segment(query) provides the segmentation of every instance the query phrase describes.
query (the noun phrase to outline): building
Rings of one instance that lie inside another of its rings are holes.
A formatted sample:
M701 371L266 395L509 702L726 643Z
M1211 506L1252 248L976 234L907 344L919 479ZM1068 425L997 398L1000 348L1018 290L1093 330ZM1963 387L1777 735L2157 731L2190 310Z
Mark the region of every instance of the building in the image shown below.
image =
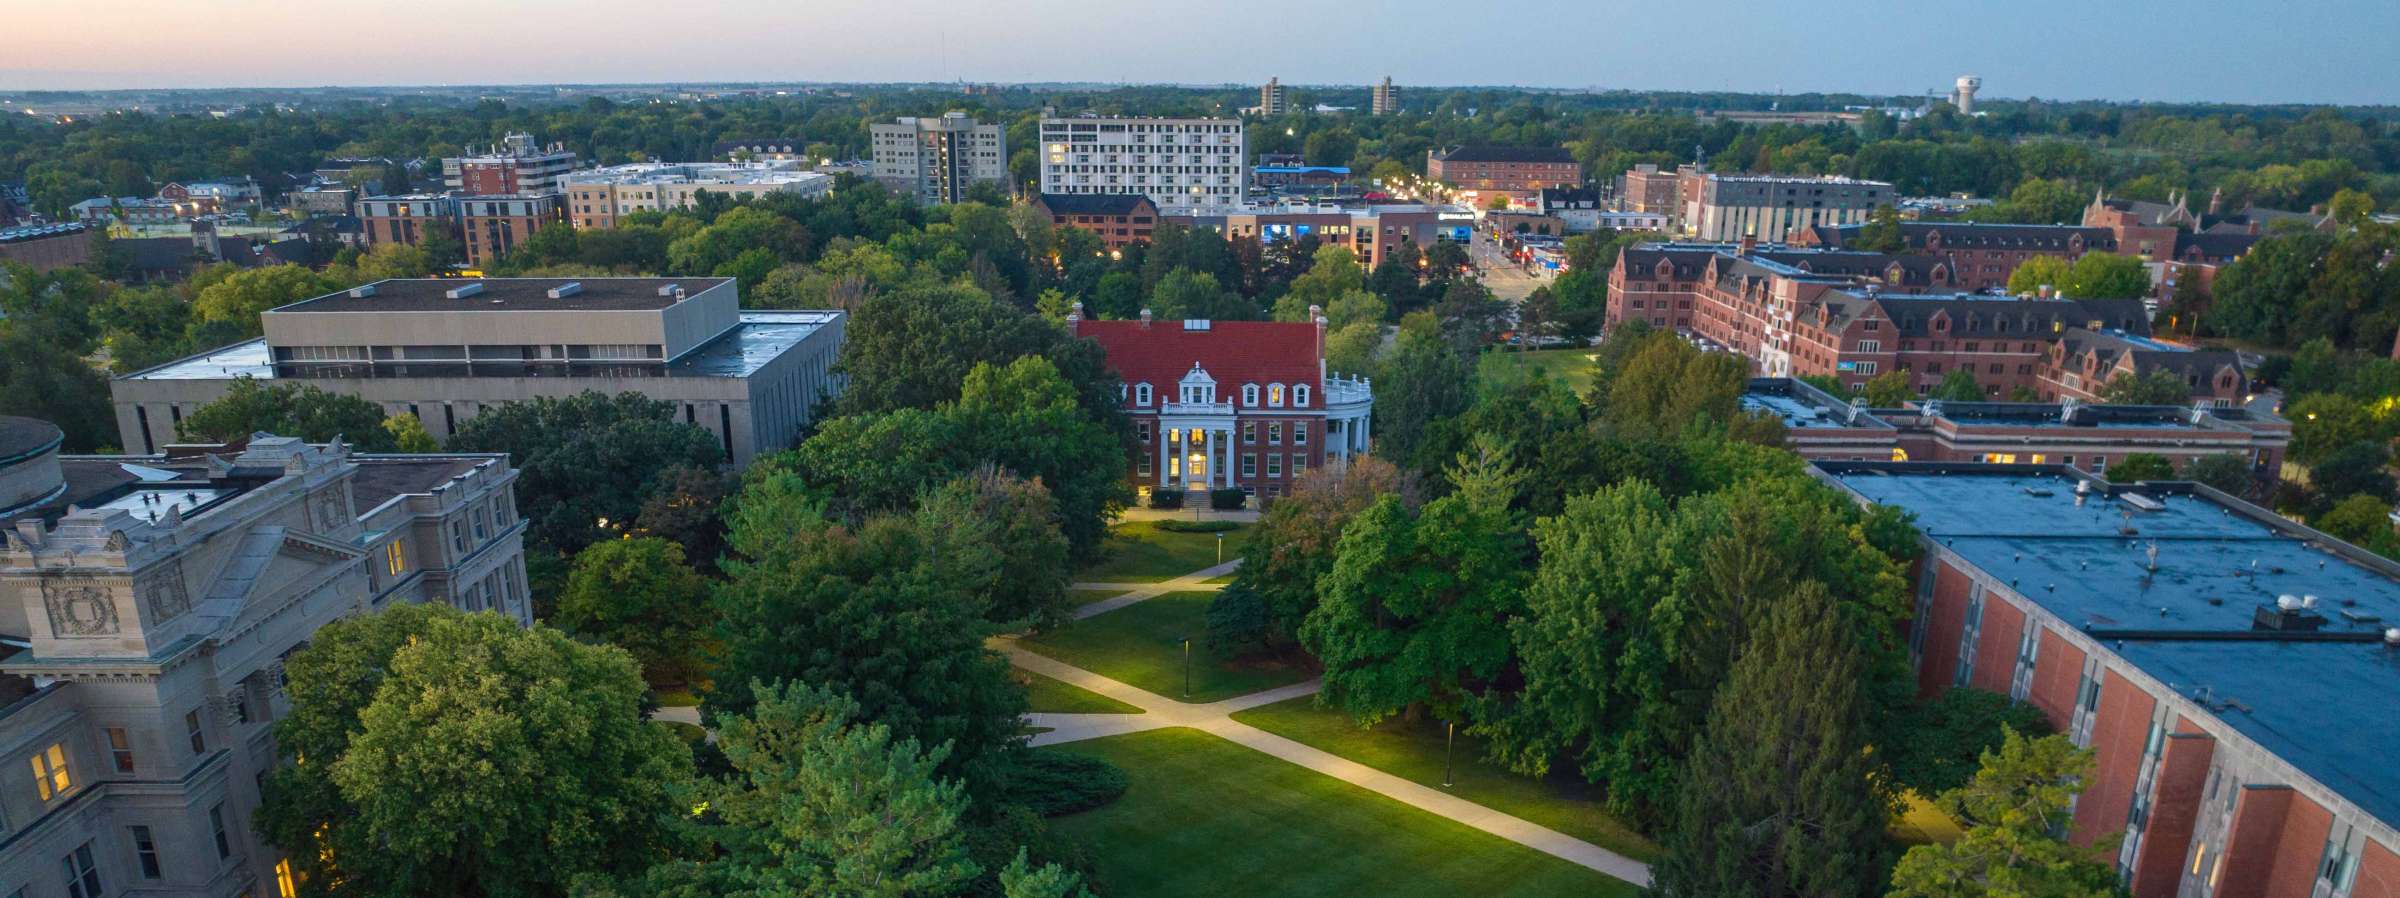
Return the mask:
M1134 194L1058 195L1037 195L1034 205L1056 227L1072 227L1090 231L1099 236L1106 247L1113 250L1148 241L1159 219L1158 209L1146 196Z
M2035 256L2054 256L2071 262L2087 252L2116 252L2119 245L2118 233L2106 227L2000 224L1941 221L1901 221L1898 226L1908 254L1939 258L1951 268L1963 288L1971 290L2004 289L2017 266ZM1796 245L1842 248L1858 240L1865 224L1816 225L1800 232L1793 241Z
M1962 292L1948 264L1929 257L1743 244L1650 244L1627 247L1611 272L1606 323L1641 320L1744 354L1767 377L1830 375L1854 390L1881 373L1903 372L1921 395L1952 373L1966 370L1993 399L2029 393L2041 401L2088 400L2114 374L2171 370L2192 386L2191 399L2221 406L2236 404L2247 392L2237 357L2229 350L2195 349L2150 338L2148 312L2140 299L2104 300Z
M1704 241L1733 241L1751 237L1763 242L1789 242L1811 227L1865 222L1876 207L1896 202L1897 192L1887 183L1838 177L1806 177L1771 175L1722 175L1694 167L1679 172L1678 198L1683 206L1678 219L1685 236Z
M1675 171L1663 171L1655 164L1640 164L1617 177L1615 185L1616 206L1619 211L1653 214L1673 218L1681 213L1679 191L1682 173Z
M557 193L457 196L452 198L463 240L465 264L470 269L485 267L541 229L564 220L562 196Z
M786 192L806 197L819 196L831 190L833 177L801 169L801 162L790 160L742 162L638 163L573 172L557 179L564 198L564 215L577 228L613 229L624 216L638 212L658 212L693 207L702 192L738 200Z
M1173 212L1202 207L1238 205L1244 197L1247 154L1245 127L1239 119L1193 118L1128 118L1087 115L1063 117L1046 110L1040 122L1040 194L1143 194L1165 212Z
M806 154L807 141L791 137L776 138L755 138L721 141L712 146L713 158L736 162L797 162L806 163L816 161Z
M285 197L288 208L301 216L346 215L351 213L361 195L360 188L344 182L318 181L288 192Z
M1261 502L1288 494L1296 480L1310 468L1343 462L1370 449L1372 388L1368 379L1326 372L1322 351L1325 322L1152 321L1146 309L1139 321L1086 321L1078 303L1068 317L1070 332L1101 344L1109 367L1123 382L1123 407L1137 431L1127 477L1143 497L1156 489L1200 490L1238 488Z
M1277 203L1236 206L1195 214L1167 215L1167 222L1214 230L1230 238L1254 240L1263 244L1314 237L1322 244L1350 247L1362 265L1369 267L1407 246L1423 247L1442 240L1466 241L1476 215L1464 208L1401 204Z
M1297 154L1262 154L1259 164L1252 168L1252 182L1256 187L1270 191L1303 190L1325 190L1339 187L1351 179L1351 169L1345 166L1306 165Z
M1493 196L1506 196L1511 205L1530 205L1544 188L1581 186L1581 168L1567 149L1559 147L1523 147L1480 145L1467 145L1427 151L1427 179L1452 185L1461 192L1460 200L1481 209Z
M1593 229L1615 231L1638 231L1665 233L1671 226L1669 216L1657 213L1618 211L1603 211L1592 217ZM1574 218L1569 218L1570 226L1574 225Z
M2243 459L2262 485L2277 481L2292 431L2287 420L2237 407L2123 406L2091 404L2071 399L2053 403L1917 401L1899 408L1867 409L1861 399L1836 397L1802 381L1778 378L1753 379L1741 400L1743 408L1773 413L1787 426L1787 446L1811 460L1895 461L2053 464L2100 473L2133 452L2159 455L2179 467L2206 456L2230 455Z
M359 200L357 214L364 243L369 247L389 243L417 246L436 234L456 239L458 235L457 212L454 197L441 194L420 193L414 194L365 197Z
M903 117L891 122L869 125L874 178L893 191L927 204L964 202L971 187L979 183L1004 184L1008 178L1004 127L998 124L980 123L964 112L951 111L938 118Z
M129 197L96 197L76 203L69 208L69 219L90 223L138 227L147 226L173 226L217 211L218 207L213 199L203 197L176 200Z
M182 183L172 182L160 188L157 194L159 199L174 202L187 201L203 201L212 211L226 209L245 204L258 202L261 198L261 187L255 180L246 176L237 180L222 180Z
M441 162L445 189L450 192L478 195L503 195L551 192L557 190L559 177L576 169L578 156L559 143L539 147L531 134L511 133L505 136L501 144L479 152L470 147L466 156L444 158Z
M1278 79L1271 77L1259 90L1260 101L1256 111L1262 117L1278 117L1289 113L1289 107L1284 86L1280 84Z
M2074 804L2067 836L2082 846L2118 838L2111 861L2135 898L2254 896L2261 898L2393 898L2400 895L2400 774L2388 761L2400 753L2400 718L2377 712L2400 699L2400 565L2200 485L2183 483L2117 485L2059 466L1817 462L1821 477L1861 501L1905 509L1921 532L1908 646L1923 695L1968 685L2029 702L2074 743L2096 753L2095 769Z
M290 868L252 829L264 776L279 763L271 725L290 711L283 689L283 660L334 619L404 603L443 602L530 623L531 612L509 459L497 454L370 455L261 434L234 445L170 446L163 455L61 457L59 429L31 418L0 418L0 624L0 820L0 893L31 896L145 895L172 898L291 895Z
M352 183L356 175L364 173L380 181L395 165L393 160L383 157L332 157L324 160L310 172L311 177L318 181Z
M40 272L81 265L89 261L94 244L101 232L84 222L71 222L59 224L0 227L0 262L21 264Z
M1370 109L1372 115L1381 116L1394 114L1398 111L1400 96L1390 77L1386 75L1373 89Z
M236 378L289 379L375 401L389 414L414 414L437 440L446 440L479 411L503 403L596 390L610 395L630 391L676 404L678 419L707 429L736 466L793 444L821 399L839 392L841 382L831 369L843 336L844 314L837 311L741 311L733 278L496 278L384 280L267 311L261 318L266 335L114 379L112 389L123 446L149 452L170 441L183 414L224 394Z

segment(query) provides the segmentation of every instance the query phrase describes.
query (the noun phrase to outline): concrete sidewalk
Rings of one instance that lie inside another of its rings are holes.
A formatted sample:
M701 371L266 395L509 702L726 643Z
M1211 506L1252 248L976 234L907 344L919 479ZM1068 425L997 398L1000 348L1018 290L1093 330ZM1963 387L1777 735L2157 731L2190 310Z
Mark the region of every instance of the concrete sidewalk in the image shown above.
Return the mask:
M1051 745L1172 727L1197 729L1499 837L1642 887L1651 883L1647 866L1601 847L1530 822L1232 720L1231 713L1312 694L1322 688L1319 679L1206 704L1193 704L1172 700L1022 648L1012 639L999 639L994 645L1017 666L1139 708L1140 714L1029 714L1028 723L1052 730L1032 736L1029 745Z
M1120 594L1081 606L1073 612L1073 618L1080 620L1130 605L1170 592L1221 590L1225 584L1202 582L1210 579L1231 574L1241 566L1241 559L1237 558L1179 577L1159 582L1080 582L1071 584L1071 588L1081 590L1118 590Z

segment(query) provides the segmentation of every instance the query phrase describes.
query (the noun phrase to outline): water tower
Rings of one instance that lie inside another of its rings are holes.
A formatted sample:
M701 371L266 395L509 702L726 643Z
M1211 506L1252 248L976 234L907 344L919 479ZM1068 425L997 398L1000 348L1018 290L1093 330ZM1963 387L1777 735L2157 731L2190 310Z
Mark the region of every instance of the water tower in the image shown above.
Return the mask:
M1962 75L1955 80L1955 91L1952 98L1955 106L1962 115L1974 115L1974 98L1982 83L1980 77L1975 75Z

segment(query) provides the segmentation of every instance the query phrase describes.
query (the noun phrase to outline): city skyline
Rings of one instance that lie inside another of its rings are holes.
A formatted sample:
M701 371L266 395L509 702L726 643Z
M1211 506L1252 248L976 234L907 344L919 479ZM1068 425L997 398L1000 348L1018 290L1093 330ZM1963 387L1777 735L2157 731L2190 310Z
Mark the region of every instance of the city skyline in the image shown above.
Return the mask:
M668 20L624 0L571 4L550 0L494 6L453 0L344 11L342 33L399 36L365 42L326 39L326 24L270 0L234 0L205 6L121 0L24 0L10 64L0 67L0 91L100 89L723 82L1252 83L1369 85L1387 74L1403 85L1515 85L1544 88L1906 95L1945 90L1959 73L1981 74L1988 98L2186 102L2400 104L2400 65L2374 43L2400 26L2400 7L2363 0L2315 0L2279 9L2277 29L2249 29L2230 4L2139 0L2102 7L2047 0L2016 4L2004 20L1965 0L1854 3L1841 15L1753 1L1711 17L1706 42L1719 50L1702 67L1691 62L1691 23L1628 3L1528 4L1497 15L1457 15L1455 7L1405 0L1362 20L1345 7L1236 0L1205 21L1172 18L1158 5L1039 0L1004 7L915 0L879 3L842 0L784 9L751 0L695 0ZM2273 65L2228 65L2233 47ZM108 34L112 52L95 57L90 42ZM1073 54L1043 54L1043 46L1074 46ZM1845 43L1868 52L1826 53ZM465 20L476 29L437 27Z

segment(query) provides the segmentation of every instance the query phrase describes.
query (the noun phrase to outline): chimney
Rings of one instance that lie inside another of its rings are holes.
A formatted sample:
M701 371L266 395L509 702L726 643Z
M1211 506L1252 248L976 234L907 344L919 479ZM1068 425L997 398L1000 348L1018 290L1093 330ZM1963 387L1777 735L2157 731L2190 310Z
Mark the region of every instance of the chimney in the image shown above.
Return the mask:
M1140 310L1139 318L1142 328L1147 329L1152 321L1152 311L1146 307Z
M1755 229L1745 231L1740 241L1740 255L1749 256L1753 254L1757 245Z
M1080 323L1083 318L1083 305L1079 300L1071 303L1065 320L1071 336L1077 334Z
M2037 287L2036 296L2041 299L2050 299L2053 295L2053 286L2049 284L2042 284Z
M1314 325L1316 355L1319 361L1320 380L1326 375L1325 360L1325 338L1329 320L1322 313L1321 307L1315 303L1308 307L1309 318Z

